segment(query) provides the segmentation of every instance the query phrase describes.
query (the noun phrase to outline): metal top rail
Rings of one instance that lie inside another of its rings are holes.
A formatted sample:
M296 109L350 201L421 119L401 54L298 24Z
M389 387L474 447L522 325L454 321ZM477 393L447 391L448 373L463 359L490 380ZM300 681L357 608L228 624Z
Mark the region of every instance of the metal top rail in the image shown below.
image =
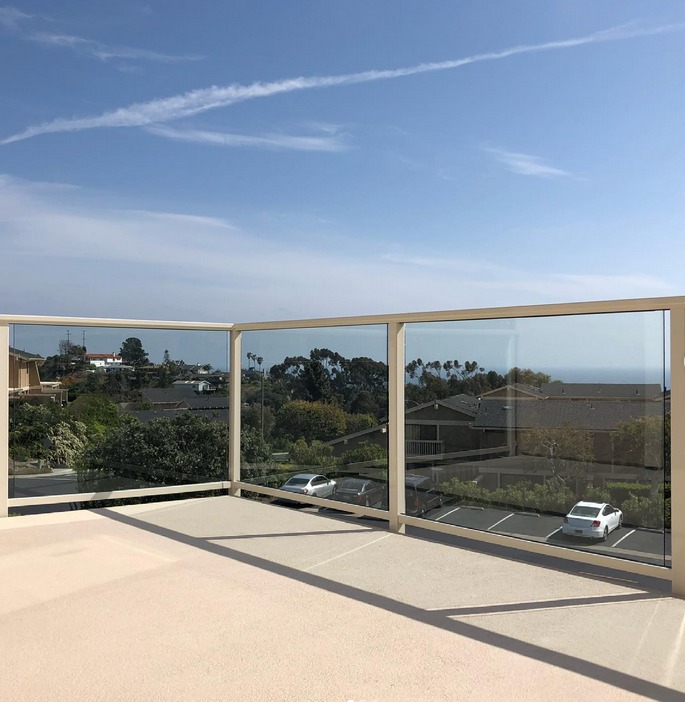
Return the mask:
M64 326L97 327L145 329L186 330L211 331L230 331L234 326L229 323L174 321L150 320L120 319L73 317L24 315L0 315L0 325L8 325L12 324L23 325Z
M458 309L427 312L416 312L274 321L232 323L118 319L21 315L0 315L0 325L18 324L35 325L71 326L183 330L226 331L243 331L355 326L395 323L409 323L523 318L658 311L677 308L685 310L685 296L564 303L486 308Z
M305 328L400 323L410 323L521 318L608 313L658 311L685 307L685 296L651 298L551 304L438 311L310 319L279 321L235 323L232 328L237 331Z

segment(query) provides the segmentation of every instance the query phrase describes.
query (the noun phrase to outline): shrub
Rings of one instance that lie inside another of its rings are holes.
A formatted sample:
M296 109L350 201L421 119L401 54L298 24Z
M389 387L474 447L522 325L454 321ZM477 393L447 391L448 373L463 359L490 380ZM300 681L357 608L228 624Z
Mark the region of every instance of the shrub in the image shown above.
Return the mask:
M664 528L665 524L665 506L663 496L660 495L655 497L644 497L632 496L622 503L621 508L623 515L624 523L633 526L660 529ZM668 514L668 525L670 528L670 505L669 503Z
M333 448L318 441L312 441L310 446L302 437L293 444L290 454L292 461L299 466L314 466L319 467L336 465L336 459L332 456Z
M349 450L341 455L339 462L344 465L373 461L384 462L387 457L387 451L383 447L368 441L362 441L357 448Z
M376 420L372 414L346 414L345 417L346 424L345 433L351 434L371 428L376 424Z
M554 483L541 484L521 483L504 488L500 488L490 491L475 484L454 479L445 483L441 487L446 496L454 498L458 501L466 501L484 505L488 504L530 511L545 512L557 514L566 514L575 501L574 493L566 487L559 487Z
M618 505L628 500L631 496L642 497L649 497L650 493L650 485L645 483L631 482L607 482L606 487L609 492L609 499L603 501Z

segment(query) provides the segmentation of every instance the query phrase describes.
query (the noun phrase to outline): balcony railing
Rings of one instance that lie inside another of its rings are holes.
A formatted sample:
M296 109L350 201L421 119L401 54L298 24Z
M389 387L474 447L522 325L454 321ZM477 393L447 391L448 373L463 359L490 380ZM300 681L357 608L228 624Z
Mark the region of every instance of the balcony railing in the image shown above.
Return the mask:
M0 478L8 487L0 493L0 515L52 505L86 506L110 500L222 491L262 499L281 499L385 519L396 533L410 525L590 564L602 564L672 580L674 593L685 596L685 431L685 297L237 324L14 316L0 315L0 409ZM99 374L78 366L65 345L67 358L37 354L78 330L91 351L109 352L142 335L152 358L139 358L128 372ZM66 408L10 398L10 355L20 349L35 351L45 373L59 376L59 393L70 396ZM579 499L619 511L597 515L596 541L565 515ZM197 396L188 365L175 360L199 352L213 356L202 378L213 377L217 394ZM434 425L444 442L405 439L405 407L412 407L412 424ZM404 476L407 457L426 457L425 467L412 461L411 476ZM561 379L569 392L555 392L547 385ZM477 361L453 361L457 352ZM620 484L606 480L613 473L621 476ZM184 402L169 400L186 391ZM51 462L49 475L37 472Z
M443 442L435 440L407 440L405 443L405 451L407 456L428 456L443 454Z

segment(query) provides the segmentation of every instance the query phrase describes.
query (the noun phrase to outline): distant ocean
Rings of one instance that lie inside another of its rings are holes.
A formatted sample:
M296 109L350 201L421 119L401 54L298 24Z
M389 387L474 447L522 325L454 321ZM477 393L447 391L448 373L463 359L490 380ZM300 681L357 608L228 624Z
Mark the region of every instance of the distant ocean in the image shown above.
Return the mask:
M630 369L624 368L613 369L603 368L587 368L578 367L574 368L561 368L533 369L549 374L553 380L560 380L567 383L612 383L635 384L658 384L669 388L670 382L670 368L663 369L649 368Z

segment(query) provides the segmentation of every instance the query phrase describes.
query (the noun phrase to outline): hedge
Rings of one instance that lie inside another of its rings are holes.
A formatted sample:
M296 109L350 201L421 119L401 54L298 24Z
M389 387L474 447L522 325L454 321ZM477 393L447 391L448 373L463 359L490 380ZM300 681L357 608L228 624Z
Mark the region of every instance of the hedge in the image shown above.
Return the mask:
M550 482L543 485L538 484L524 483L494 490L489 490L471 482L461 481L455 478L439 486L447 498L457 502L466 502L481 506L492 506L524 511L530 511L561 516L567 514L578 499L568 487L560 487ZM584 499L597 502L607 502L620 508L624 514L624 523L628 526L662 529L670 527L670 498L664 500L663 490L656 496L649 496L649 485L632 484L619 484L621 491L627 485L638 485L647 488L647 494L636 495L626 490L627 498L621 501L613 498L621 493L608 487L587 489Z

